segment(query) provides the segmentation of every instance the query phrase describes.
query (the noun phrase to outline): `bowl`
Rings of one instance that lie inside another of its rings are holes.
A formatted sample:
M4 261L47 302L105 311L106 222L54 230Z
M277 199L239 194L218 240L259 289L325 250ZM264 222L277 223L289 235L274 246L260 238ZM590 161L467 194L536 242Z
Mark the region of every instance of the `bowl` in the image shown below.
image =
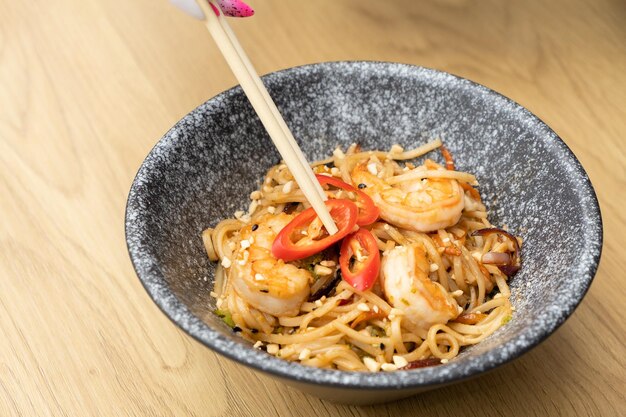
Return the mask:
M266 75L263 80L309 160L327 157L336 146L358 142L366 149L387 149L396 142L408 149L440 136L453 155L459 170L473 172L480 182L480 191L494 224L504 225L523 238L523 267L511 282L513 319L481 343L464 349L454 361L435 367L388 373L367 373L317 369L282 360L255 349L211 313L215 306L210 294L215 266L207 259L200 235L202 230L248 206L248 197L269 167L281 159L239 86L216 96L192 111L163 136L143 162L131 187L126 209L126 240L137 275L154 301L177 326L217 353L319 397L343 403L363 404L393 400L467 379L499 367L535 347L557 329L574 311L592 282L599 261L602 244L602 224L598 203L591 183L576 157L556 134L528 110L488 88L444 72L403 64L375 62L331 62L293 68Z

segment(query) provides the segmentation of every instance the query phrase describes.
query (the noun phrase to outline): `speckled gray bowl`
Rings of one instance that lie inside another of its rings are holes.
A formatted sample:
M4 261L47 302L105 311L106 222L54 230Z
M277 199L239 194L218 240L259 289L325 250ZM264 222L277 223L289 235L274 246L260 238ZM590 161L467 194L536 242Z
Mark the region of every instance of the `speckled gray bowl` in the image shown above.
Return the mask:
M135 270L153 300L174 323L211 349L242 364L264 372L312 394L335 401L364 404L396 399L482 374L516 358L545 339L575 310L593 280L601 252L602 228L599 207L589 179L574 155L553 131L523 107L481 85L441 72L402 64L367 62L322 63L285 70L264 77L265 83L308 158L312 160L328 156L336 146L358 141L364 148L388 149L395 142L408 148L441 136L454 156L458 169L475 173L481 183L480 190L496 225L505 225L524 238L523 267L511 282L512 298L516 311L512 321L480 344L464 350L457 359L443 366L392 373L355 373L315 369L278 359L250 347L210 312L215 308L210 293L214 267L206 258L199 232L247 205L248 196L268 167L280 159L240 88L234 88L215 97L188 114L160 140L142 164L132 186L126 211L126 239Z

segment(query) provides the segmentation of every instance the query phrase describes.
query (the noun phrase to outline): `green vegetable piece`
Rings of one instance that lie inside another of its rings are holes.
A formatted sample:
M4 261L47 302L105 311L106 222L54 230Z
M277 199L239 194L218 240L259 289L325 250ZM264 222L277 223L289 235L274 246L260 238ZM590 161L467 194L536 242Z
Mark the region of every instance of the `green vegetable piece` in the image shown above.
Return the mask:
M223 310L217 309L212 312L223 320L225 324L232 328L236 326L235 322L233 321L231 313L227 310Z

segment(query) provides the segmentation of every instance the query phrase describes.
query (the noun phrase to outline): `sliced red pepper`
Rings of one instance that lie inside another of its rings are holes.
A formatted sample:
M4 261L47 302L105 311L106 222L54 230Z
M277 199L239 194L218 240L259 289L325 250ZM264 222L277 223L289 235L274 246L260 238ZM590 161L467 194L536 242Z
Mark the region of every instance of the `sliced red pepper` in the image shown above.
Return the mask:
M370 231L364 229L360 229L356 232L351 234L345 238L341 245L339 262L343 279L359 291L365 291L371 288L374 284L378 276L380 267L380 255L377 243L375 238ZM357 250L360 254L360 256L366 259L359 261L356 258L352 270L350 267L351 259L356 256Z
M287 262L305 258L320 252L343 238L351 232L356 224L358 209L356 205L351 201L346 199L331 199L325 202L329 211L339 230L335 235L328 235L325 231L321 239L313 239L301 234L318 217L313 208L306 209L297 216L280 231L273 243L272 248L272 252L274 256Z
M379 208L375 205L373 201L368 195L349 184L346 183L336 178L318 174L316 177L321 185L331 185L349 192L355 193L359 207L357 221L357 225L364 226L372 223L377 220L380 214Z

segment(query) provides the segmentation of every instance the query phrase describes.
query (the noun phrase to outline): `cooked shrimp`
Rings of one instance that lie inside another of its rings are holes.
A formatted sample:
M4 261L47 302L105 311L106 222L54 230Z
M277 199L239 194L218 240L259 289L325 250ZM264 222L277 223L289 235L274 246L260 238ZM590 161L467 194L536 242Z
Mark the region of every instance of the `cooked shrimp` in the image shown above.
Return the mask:
M237 245L236 252L236 258L232 263L230 279L235 290L241 298L260 311L277 316L293 316L298 313L301 305L309 295L312 276L309 271L275 258L271 251L273 241L282 228L290 222L295 216L282 213L276 215L267 215L258 220L254 225L249 225L241 229L241 239Z
M366 185L361 190L369 195L380 209L382 218L393 225L420 232L429 232L455 225L461 216L464 205L464 192L456 179L440 178L429 178L404 181L392 185L376 175L378 165L369 161L355 166L351 174L353 183ZM425 169L439 169L439 165L427 159Z
M396 308L405 312L405 319L423 329L427 329L436 324L444 324L458 316L460 309L457 303L440 284L429 279L429 263L427 259L425 250L417 244L412 244L405 246L398 246L391 250L384 253L382 258L381 273L382 287L388 301Z

